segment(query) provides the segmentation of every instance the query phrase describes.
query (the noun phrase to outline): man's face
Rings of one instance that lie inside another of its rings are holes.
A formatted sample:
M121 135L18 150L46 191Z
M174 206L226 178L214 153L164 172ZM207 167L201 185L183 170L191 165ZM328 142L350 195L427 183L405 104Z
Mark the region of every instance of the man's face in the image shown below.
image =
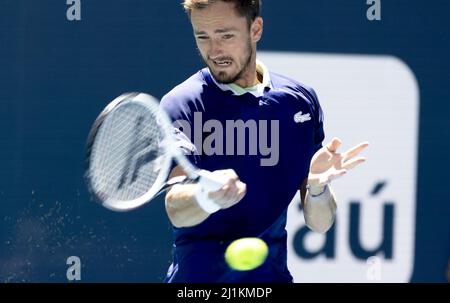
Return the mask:
M193 9L191 13L191 20L197 45L203 59L217 81L223 83L232 83L237 81L244 77L251 61L256 47L256 43L260 37L261 31L259 27L262 21L254 22L250 29L246 18L238 15L234 3L218 1L203 9Z

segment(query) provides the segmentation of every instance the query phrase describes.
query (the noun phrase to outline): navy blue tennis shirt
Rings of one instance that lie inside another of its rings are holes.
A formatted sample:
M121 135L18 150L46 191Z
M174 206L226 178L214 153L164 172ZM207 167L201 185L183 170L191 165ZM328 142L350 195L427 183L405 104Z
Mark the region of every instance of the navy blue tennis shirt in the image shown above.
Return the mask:
M177 134L179 144L191 162L200 168L212 171L232 168L247 186L247 194L238 204L212 214L203 222L193 227L183 228L173 227L174 237L173 262L167 274L166 282L293 282L287 266L287 233L285 229L288 205L308 175L311 158L322 145L324 137L322 111L314 90L296 81L269 71L258 61L258 72L264 77L261 85L245 90L234 85L218 84L207 68L201 70L168 93L161 101L161 106L180 130ZM255 270L243 272L230 269L224 259L225 250L232 241L244 237L259 237L269 245L269 254L264 264ZM234 129L236 125L245 126L244 130Z

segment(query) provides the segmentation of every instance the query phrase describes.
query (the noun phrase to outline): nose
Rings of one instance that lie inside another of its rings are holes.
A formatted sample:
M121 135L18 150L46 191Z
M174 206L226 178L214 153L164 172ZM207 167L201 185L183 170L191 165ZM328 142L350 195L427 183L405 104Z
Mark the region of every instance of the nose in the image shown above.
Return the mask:
M210 58L216 58L223 54L223 46L220 40L221 39L210 39Z

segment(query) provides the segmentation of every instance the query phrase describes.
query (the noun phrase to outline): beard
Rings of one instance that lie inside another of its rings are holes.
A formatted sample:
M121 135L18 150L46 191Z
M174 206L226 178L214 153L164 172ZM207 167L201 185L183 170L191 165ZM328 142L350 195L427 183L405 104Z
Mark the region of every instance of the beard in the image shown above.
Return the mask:
M250 40L248 41L247 48L247 56L240 62L241 68L239 71L233 74L229 74L224 71L215 71L212 66L214 63L209 64L210 61L203 59L205 63L208 67L211 73L216 81L221 84L230 84L235 82L239 80L243 75L249 66L253 55L253 51ZM223 60L229 60L235 64L233 59L226 57L220 59Z

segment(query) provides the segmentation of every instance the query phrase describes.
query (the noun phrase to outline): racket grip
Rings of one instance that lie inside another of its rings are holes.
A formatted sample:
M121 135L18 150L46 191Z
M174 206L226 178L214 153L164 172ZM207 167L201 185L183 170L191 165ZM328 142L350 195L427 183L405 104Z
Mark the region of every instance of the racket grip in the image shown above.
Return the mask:
M204 211L211 214L216 212L222 208L214 202L214 201L207 196L212 191L216 191L222 188L226 183L210 172L205 170L202 170L198 173L200 177L198 183L198 188L196 194L196 198L199 205Z

